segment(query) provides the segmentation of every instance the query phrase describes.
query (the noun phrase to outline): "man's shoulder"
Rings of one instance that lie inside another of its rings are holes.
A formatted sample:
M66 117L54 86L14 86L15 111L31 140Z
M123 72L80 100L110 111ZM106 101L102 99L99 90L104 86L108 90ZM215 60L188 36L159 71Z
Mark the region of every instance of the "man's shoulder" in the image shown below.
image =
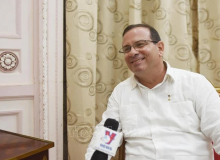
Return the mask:
M176 68L172 68L173 70L173 75L176 76L174 77L178 79L189 78L203 78L204 76L198 73L192 71Z
M132 86L133 82L132 77L130 77L121 82L117 84L114 88L113 93L117 95L119 97L125 93L127 93L131 91L132 90Z
M116 90L125 90L123 91L127 90L131 90L133 85L134 85L134 76L133 78L132 76L124 80L117 84L115 88L113 89Z
M131 86L133 81L133 76L132 76L130 77L129 77L118 84L117 86Z

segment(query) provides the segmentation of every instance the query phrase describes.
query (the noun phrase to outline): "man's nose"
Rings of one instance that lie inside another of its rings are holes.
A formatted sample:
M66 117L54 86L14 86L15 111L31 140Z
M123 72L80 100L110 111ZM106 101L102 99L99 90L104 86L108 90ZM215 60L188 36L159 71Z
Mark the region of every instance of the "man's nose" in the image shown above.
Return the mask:
M131 49L129 53L127 54L131 57L133 57L138 54L139 54L139 50L138 52L134 47L131 47Z

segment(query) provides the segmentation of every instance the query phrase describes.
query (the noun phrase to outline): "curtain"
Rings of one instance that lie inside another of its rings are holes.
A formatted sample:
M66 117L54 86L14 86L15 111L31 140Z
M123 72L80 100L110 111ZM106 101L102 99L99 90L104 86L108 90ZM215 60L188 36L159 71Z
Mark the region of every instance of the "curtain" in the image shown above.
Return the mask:
M137 23L147 23L156 28L165 44L165 50L164 59L173 67L179 68L202 74L216 87L220 87L220 12L219 8L220 4L220 0L66 0L66 52L67 96L67 118L68 144L68 160L85 160L84 156L94 130L94 126L101 121L102 114L106 109L108 99L116 85L132 74L128 69L124 60L124 56L118 52L122 45L122 32L127 25ZM119 153L114 159L120 159Z

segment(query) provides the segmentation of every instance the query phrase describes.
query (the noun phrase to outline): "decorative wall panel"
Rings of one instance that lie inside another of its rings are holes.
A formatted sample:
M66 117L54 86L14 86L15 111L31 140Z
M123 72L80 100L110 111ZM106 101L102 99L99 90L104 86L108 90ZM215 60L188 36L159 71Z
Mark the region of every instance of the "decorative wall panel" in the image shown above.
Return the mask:
M0 26L0 38L21 38L21 0L1 0L0 11L0 17L1 21Z
M3 129L10 131L28 135L33 136L34 136L34 121L33 117L34 115L34 103L33 98L28 100L26 99L19 99L19 97L15 98L13 98L13 100L9 98L1 99L0 102L0 128Z

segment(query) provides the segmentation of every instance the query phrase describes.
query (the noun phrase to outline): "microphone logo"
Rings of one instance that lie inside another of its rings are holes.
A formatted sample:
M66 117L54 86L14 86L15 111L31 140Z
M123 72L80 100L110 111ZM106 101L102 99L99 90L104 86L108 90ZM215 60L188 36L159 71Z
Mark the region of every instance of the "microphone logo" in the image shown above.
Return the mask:
M110 144L114 139L116 135L115 133L110 134L110 131L106 131L105 134L105 136L100 139L106 143L106 144Z

